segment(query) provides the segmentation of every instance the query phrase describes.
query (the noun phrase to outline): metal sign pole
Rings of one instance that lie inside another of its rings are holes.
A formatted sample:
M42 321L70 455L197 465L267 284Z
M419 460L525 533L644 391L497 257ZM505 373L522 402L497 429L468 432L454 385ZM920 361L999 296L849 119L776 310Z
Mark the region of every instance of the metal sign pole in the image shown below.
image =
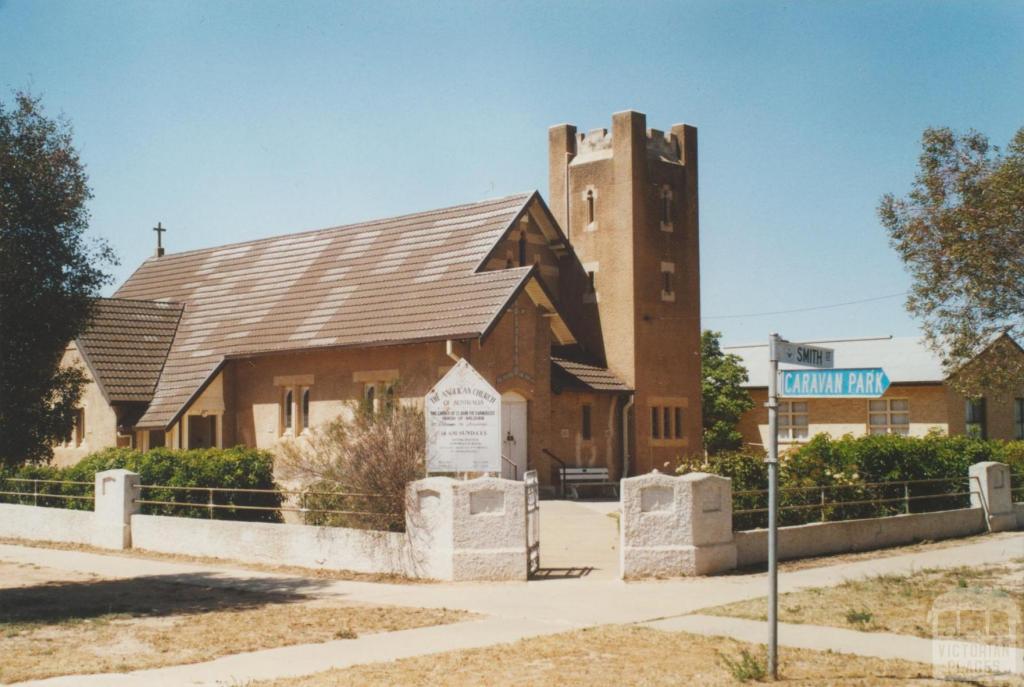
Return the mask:
M769 341L770 369L768 395L768 417L769 449L767 461L768 467L769 496L768 511L769 518L768 547L768 564L769 586L768 611L769 636L768 649L768 671L774 681L778 679L778 654L777 621L778 592L777 549L778 474L778 401L777 392L779 355L778 346L781 339L777 333L771 333Z

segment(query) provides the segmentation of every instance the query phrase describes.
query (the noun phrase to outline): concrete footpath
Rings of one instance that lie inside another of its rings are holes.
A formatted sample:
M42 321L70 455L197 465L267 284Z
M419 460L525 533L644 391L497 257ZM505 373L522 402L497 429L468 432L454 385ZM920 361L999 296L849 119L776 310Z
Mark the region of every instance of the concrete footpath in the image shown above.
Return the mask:
M779 645L785 647L859 655L887 659L899 659L928 664L933 661L933 639L882 632L864 632L835 627L804 624L779 623ZM727 637L751 643L765 643L765 622L746 619L695 614L652 622L644 625L658 630ZM1004 651L1011 655L1017 672L1024 673L1024 650L1017 648L997 648L963 642L971 656L990 656Z
M161 685L237 685L252 681L307 674L327 669L510 642L520 639L602 624L654 623L687 616L701 609L765 595L768 581L763 573L630 583L609 579L557 579L512 583L385 584L304 578L231 567L62 550L0 545L0 560L29 563L62 570L90 573L110 578L159 577L161 581L260 590L279 588L315 597L326 596L345 598L363 604L463 609L485 616L480 620L315 644L294 646L229 656L204 663L109 675L72 676L22 684L45 685L114 685L118 687ZM1003 533L963 545L785 572L780 575L780 592L835 585L846 580L881 574L907 574L921 569L999 563L1024 556L1024 533ZM755 642L758 627L763 635L763 623L722 626L742 638ZM709 620L686 620L687 628L714 627ZM672 629L671 622L660 629Z

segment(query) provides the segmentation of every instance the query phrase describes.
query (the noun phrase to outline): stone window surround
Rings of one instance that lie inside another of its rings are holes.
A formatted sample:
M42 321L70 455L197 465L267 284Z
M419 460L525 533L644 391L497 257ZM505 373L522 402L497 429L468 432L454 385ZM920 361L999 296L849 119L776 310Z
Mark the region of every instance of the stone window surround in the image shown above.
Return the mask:
M660 264L661 282L661 287L660 296L662 301L667 302L675 302L676 298L676 294L673 283L673 277L675 273L675 263L662 261ZM670 289L665 289L666 282ZM666 278L665 274L672 275Z
M671 187L667 185L663 185L660 190L658 198L659 203L658 212L660 230L667 233L674 233L674 225L671 219L671 212L675 208L670 206L669 220L665 222L664 213L664 205L666 200L671 204L674 199L673 193Z
M585 210L585 216L584 231L589 232L598 230L599 223L597 217L598 189L592 185L587 185L582 192L581 195ZM590 203L593 202L593 220L590 219Z
M292 375L274 376L273 381L274 386L279 388L279 436L299 436L308 428L308 419L303 416L302 398L304 393L309 391L316 379L313 374ZM285 405L289 393L291 393L291 427L286 427L286 410Z

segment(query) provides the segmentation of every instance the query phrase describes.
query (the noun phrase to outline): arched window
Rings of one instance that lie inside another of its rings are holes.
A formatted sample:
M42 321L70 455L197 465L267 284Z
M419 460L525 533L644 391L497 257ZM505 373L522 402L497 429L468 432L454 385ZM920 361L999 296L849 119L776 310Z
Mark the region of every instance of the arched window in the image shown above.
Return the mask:
M289 389L285 394L284 399L283 417L285 430L290 430L293 426L293 391Z
M519 267L526 266L526 251L527 241L525 232L521 232L518 245L519 255Z
M301 423L304 430L310 426L309 421L310 391L310 389L306 388L302 390L301 399Z
M595 200L593 190L588 190L586 195L588 223L593 223L595 220Z

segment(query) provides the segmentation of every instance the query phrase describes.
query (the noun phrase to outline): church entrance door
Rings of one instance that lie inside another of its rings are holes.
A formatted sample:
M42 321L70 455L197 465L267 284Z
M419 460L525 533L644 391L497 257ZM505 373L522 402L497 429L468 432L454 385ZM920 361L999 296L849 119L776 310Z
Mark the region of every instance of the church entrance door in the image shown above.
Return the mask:
M514 392L507 392L502 395L502 421L501 425L502 441L502 478L522 480L527 470L527 399Z

